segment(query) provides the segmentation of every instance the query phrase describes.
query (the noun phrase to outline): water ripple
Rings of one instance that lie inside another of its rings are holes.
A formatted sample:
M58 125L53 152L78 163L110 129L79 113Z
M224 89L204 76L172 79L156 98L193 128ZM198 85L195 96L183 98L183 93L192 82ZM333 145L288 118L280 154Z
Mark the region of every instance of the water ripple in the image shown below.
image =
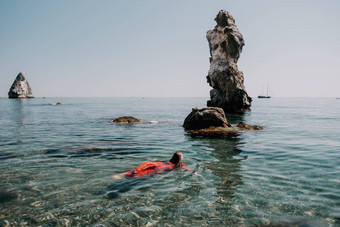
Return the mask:
M205 98L175 99L104 98L98 99L86 98L48 98L21 101L17 100L0 99L0 118L2 125L0 129L0 226L128 226L333 226L339 225L340 215L340 182L339 141L340 107L328 99L288 99L254 100L252 111L242 116L236 115L227 116L229 121L234 124L241 120L253 124L266 126L263 131L242 133L239 137L226 140L193 138L186 136L181 124L193 106L205 106ZM197 175L182 169L139 179L112 180L111 176L136 167L145 161L168 160L175 151L181 151L184 155L184 162L189 168L197 170ZM109 119L131 113L134 117L150 120L167 121L167 123L155 125L145 123L121 126L113 124ZM62 102L64 106L52 106L48 104Z

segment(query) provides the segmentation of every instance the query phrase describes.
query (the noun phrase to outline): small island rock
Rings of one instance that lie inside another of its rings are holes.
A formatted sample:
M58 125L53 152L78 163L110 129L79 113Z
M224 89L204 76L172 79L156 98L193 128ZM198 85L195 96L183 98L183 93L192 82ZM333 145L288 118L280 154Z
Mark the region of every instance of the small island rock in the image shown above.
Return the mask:
M242 35L235 24L235 20L231 14L224 10L220 10L215 19L217 23L214 29L207 31L206 37L209 43L210 55L210 67L207 78L209 85L213 88L210 92L210 99L207 103L207 106L220 107L227 113L241 113L250 109L252 99L248 95L244 86L244 79L242 71L238 70L237 62L244 46L244 40Z
M28 82L21 72L19 73L13 83L8 93L8 97L11 98L34 98L31 88Z
M218 138L227 138L234 137L239 135L241 131L248 130L261 130L264 128L256 125L252 126L247 124L243 122L239 122L238 126L233 126L228 123L224 113L223 109L215 107L209 107L200 109L196 108L193 108L191 113L187 116L183 124L185 131L192 137Z
M142 119L138 119L134 117L130 116L121 116L123 117L116 118L112 121L115 123L124 124L136 123L144 121Z
M224 113L223 109L215 107L208 107L200 109L197 108L193 108L191 113L187 116L183 124L183 127L187 130L192 130L203 129L211 127L227 127L231 126L228 123Z

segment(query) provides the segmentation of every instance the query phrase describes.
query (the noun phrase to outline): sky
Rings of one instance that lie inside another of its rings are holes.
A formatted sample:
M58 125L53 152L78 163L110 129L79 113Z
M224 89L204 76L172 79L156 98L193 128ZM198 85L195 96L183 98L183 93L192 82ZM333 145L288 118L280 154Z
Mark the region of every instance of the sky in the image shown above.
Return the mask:
M134 0L60 0L56 1L36 0L0 0L0 97L6 97L10 87L18 73L22 72L29 82L36 97L208 97L210 88L205 79L209 69L209 48L205 33L216 25L214 18L220 9L228 10L233 16L245 42L238 64L239 70L243 71L245 87L249 95L253 97L266 92L267 83L269 87L269 94L275 97L340 97L340 1L334 0L234 0Z

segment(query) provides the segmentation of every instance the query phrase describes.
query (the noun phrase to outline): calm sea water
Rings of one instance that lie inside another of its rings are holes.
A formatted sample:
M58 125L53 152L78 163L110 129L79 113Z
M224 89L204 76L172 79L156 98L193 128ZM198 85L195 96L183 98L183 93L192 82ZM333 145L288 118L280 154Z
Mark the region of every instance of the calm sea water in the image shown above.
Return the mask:
M204 139L188 137L181 126L192 107L204 107L207 98L40 98L25 100L14 100L0 98L0 226L126 226L285 226L340 226L340 101L332 98L274 98L266 100L254 99L252 111L242 116L234 115L227 116L230 123L235 124L240 120L265 127L264 131L246 132L234 139ZM113 180L111 176L151 160L168 160L176 150L184 154L184 163L189 167L196 170L199 176L181 169L140 179ZM147 121L131 125L114 125L110 119L125 115L132 115ZM159 124L150 124L148 121L167 121ZM60 101L64 105L50 105Z

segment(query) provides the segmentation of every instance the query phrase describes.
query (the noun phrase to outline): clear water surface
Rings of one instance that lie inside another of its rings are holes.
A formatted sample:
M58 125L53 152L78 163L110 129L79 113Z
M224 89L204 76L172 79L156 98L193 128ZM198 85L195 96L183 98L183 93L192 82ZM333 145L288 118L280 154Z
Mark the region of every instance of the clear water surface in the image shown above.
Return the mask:
M192 138L186 134L181 126L192 107L205 107L206 98L40 98L25 100L16 100L0 98L0 226L180 226L340 226L340 101L332 98L275 98L263 100L254 99L252 111L243 115L228 115L228 121L235 125L239 120L266 127L263 131L245 132L234 139L212 139ZM175 151L181 151L184 155L184 164L197 171L198 175L179 169L166 173L138 179L113 180L111 176L150 160L168 160ZM129 115L145 119L145 122L131 125L113 125L111 118ZM151 121L166 121L159 124L150 124ZM60 102L64 105L51 105Z

